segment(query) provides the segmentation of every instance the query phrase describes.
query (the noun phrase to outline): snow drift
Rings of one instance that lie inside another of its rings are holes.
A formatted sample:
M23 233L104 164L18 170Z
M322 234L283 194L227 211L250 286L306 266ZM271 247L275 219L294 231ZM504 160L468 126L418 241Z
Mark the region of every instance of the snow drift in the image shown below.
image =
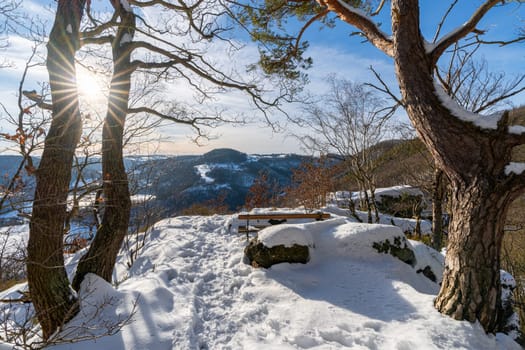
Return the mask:
M261 232L261 239L275 243L286 243L303 239L311 246L311 261L307 264L278 264L269 269L255 269L245 263L243 256L246 239L235 231L237 220L233 216L181 217L164 220L156 224L142 253L128 271L123 260L117 267L115 280L119 281L117 289L91 274L81 287L82 311L69 325L72 336L99 335L107 331L103 325L122 324L117 334L71 344L54 345L52 349L296 349L472 349L480 350L521 348L506 335L488 336L478 324L455 321L438 313L433 307L433 300L439 287L412 267L387 254L380 254L372 248L371 243L401 235L399 227L353 223L344 218L304 224L277 226L266 233ZM416 244L418 264L440 264L438 258ZM0 294L1 299L11 296L24 286L20 285ZM306 238L297 237L300 231L307 232ZM9 346L0 344L2 350Z

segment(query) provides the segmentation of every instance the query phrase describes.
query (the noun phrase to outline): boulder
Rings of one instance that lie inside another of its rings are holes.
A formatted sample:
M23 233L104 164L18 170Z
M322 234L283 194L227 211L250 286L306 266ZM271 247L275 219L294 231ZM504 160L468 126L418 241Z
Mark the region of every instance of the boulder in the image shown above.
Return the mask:
M415 272L420 273L421 273L426 277L432 281L437 283L437 278L429 264L422 269L420 269Z
M374 242L372 246L375 249L380 253L389 253L393 256L406 263L414 267L416 264L416 260L414 252L410 249L408 245L405 237L395 237L392 243L388 238L384 241L378 242Z
M268 247L256 239L252 239L244 251L246 256L252 266L257 267L269 268L273 265L281 263L306 263L310 260L309 250L307 246L295 244L289 247L284 245L277 245L272 247Z

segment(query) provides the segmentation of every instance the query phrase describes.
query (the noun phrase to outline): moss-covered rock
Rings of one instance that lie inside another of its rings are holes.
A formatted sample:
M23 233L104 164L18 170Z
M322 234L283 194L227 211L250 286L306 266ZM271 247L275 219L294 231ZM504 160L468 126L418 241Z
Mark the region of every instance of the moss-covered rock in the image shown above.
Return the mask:
M437 278L435 274L432 270L430 266L426 265L423 269L420 269L415 272L420 273L421 273L426 277L433 282L437 282Z
M378 201L377 205L380 212L394 216L398 217L407 218L411 218L419 216L421 212L424 207L423 197L420 195L413 195L405 192L398 196L381 195L380 201Z
M414 252L408 247L407 242L405 237L395 237L392 243L388 238L384 241L378 242L374 242L372 246L375 249L380 253L389 253L393 256L406 263L412 266L416 266L416 260Z
M281 263L307 263L310 258L308 246L304 246L295 244L291 247L287 247L283 245L279 245L272 247L267 247L256 239L252 239L245 249L245 254L252 266L257 267L269 268L273 265Z

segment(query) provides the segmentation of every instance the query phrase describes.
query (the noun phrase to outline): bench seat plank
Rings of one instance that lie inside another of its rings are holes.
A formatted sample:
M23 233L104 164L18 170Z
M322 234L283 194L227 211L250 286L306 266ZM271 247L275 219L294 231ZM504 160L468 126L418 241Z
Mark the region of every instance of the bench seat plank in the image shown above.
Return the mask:
M331 218L331 215L326 213L304 213L306 214L298 213L284 213L282 214L239 214L238 217L239 220L254 220L275 219L279 220L286 219L327 219Z

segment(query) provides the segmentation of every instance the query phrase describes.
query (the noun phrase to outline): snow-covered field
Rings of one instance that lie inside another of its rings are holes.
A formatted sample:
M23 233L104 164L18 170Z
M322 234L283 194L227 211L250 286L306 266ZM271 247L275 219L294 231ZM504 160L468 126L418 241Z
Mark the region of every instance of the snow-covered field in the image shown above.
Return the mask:
M431 305L439 287L408 265L387 254L378 254L370 243L402 234L400 229L392 226L353 223L340 216L323 222L276 226L266 238L272 242L287 243L286 237L296 237L302 231L312 252L309 264L278 264L267 270L254 268L245 263L243 252L247 240L236 232L237 221L234 216L212 216L208 217L180 217L164 220L156 224L143 251L129 271L122 259L116 270L117 289L92 274L84 283L81 292L81 313L70 322L66 329L68 336L102 335L119 323L125 324L117 334L72 344L54 345L50 349L215 349L375 349L379 350L462 349L482 350L495 349L521 349L506 335L487 336L478 324L455 321L438 313ZM424 247L414 244L419 264L435 264L440 258ZM16 291L27 287L18 285L0 294L0 298L17 297ZM12 347L0 344L2 350Z

